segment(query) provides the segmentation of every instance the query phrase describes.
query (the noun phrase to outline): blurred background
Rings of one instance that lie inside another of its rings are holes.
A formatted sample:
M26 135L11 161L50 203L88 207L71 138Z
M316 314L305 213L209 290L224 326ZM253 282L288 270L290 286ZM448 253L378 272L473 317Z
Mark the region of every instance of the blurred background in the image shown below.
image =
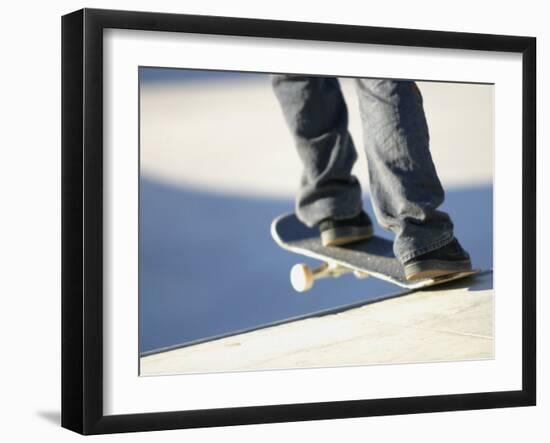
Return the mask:
M279 248L270 237L270 222L279 214L293 211L301 165L271 86L269 74L260 74L141 67L140 72L140 150L139 329L140 353L144 355L163 349L196 342L397 293L400 288L375 279L357 280L351 276L324 280L304 294L295 293L289 282L289 269L297 262L316 263ZM432 155L447 195L443 208L452 215L458 239L470 253L475 267L492 270L493 256L493 85L426 82L417 82L422 92L430 133ZM342 78L341 85L348 105L350 129L360 156L353 172L362 181L366 211L375 219L368 195L368 179L357 100L352 79ZM392 234L375 226L376 234L392 239Z

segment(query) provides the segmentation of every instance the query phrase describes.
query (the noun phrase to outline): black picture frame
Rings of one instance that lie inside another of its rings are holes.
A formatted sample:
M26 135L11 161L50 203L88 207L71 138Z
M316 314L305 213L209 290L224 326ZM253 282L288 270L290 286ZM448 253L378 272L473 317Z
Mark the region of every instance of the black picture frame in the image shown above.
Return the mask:
M94 434L342 418L536 405L536 393L536 38L526 37L371 27L158 13L83 9L62 17L62 426L83 434ZM103 121L103 30L108 28L310 40L506 52L521 54L523 74L522 121L523 195L522 319L522 389L515 391L466 393L462 394L279 405L118 415L103 415L103 303L102 294L103 272Z

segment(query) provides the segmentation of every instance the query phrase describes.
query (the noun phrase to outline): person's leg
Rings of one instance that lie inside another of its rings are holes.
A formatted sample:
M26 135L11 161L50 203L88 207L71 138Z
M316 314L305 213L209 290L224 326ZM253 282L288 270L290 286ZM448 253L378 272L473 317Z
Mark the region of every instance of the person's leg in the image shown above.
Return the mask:
M371 195L377 218L382 226L395 232L394 252L397 258L405 264L454 242L453 224L448 214L438 209L444 199L444 192L436 171L429 149L429 134L423 107L423 100L417 85L411 81L404 81L357 79L356 83L364 132L364 140L368 164ZM467 267L465 255L460 266Z
M296 200L296 214L303 223L311 227L328 218L335 220L349 219L362 212L361 188L358 179L351 174L352 167L357 157L353 142L347 128L348 118L346 106L337 78L319 77L312 77L300 75L273 75L272 80L273 88L282 108L285 119L293 135L299 156L303 164L303 171L300 188Z

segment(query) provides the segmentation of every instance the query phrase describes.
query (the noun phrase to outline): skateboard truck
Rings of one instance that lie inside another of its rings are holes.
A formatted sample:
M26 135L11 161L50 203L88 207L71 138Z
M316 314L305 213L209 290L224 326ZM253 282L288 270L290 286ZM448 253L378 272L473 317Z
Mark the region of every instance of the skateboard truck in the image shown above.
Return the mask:
M305 292L312 288L315 280L330 277L338 277L344 274L353 273L358 278L365 279L370 275L366 272L356 271L334 263L328 263L326 262L313 269L306 264L302 263L293 266L290 272L290 279L292 287L298 292Z

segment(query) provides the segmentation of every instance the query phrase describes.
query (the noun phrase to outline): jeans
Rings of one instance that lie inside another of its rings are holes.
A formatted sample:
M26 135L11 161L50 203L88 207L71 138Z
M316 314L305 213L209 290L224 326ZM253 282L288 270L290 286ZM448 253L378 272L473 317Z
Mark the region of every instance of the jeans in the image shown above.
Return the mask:
M377 220L381 226L395 233L394 254L402 262L444 246L453 240L453 224L448 214L438 209L444 199L444 191L436 172L429 148L429 136L421 94L415 82L371 79L355 79L364 134L364 146L367 158L371 197ZM296 75L273 75L272 80L273 88L282 108L285 119L293 135L303 169L299 191L296 200L296 215L304 223L312 228L325 218L343 219L355 216L362 210L361 186L358 179L350 173L358 155L348 129L348 112L337 78Z

